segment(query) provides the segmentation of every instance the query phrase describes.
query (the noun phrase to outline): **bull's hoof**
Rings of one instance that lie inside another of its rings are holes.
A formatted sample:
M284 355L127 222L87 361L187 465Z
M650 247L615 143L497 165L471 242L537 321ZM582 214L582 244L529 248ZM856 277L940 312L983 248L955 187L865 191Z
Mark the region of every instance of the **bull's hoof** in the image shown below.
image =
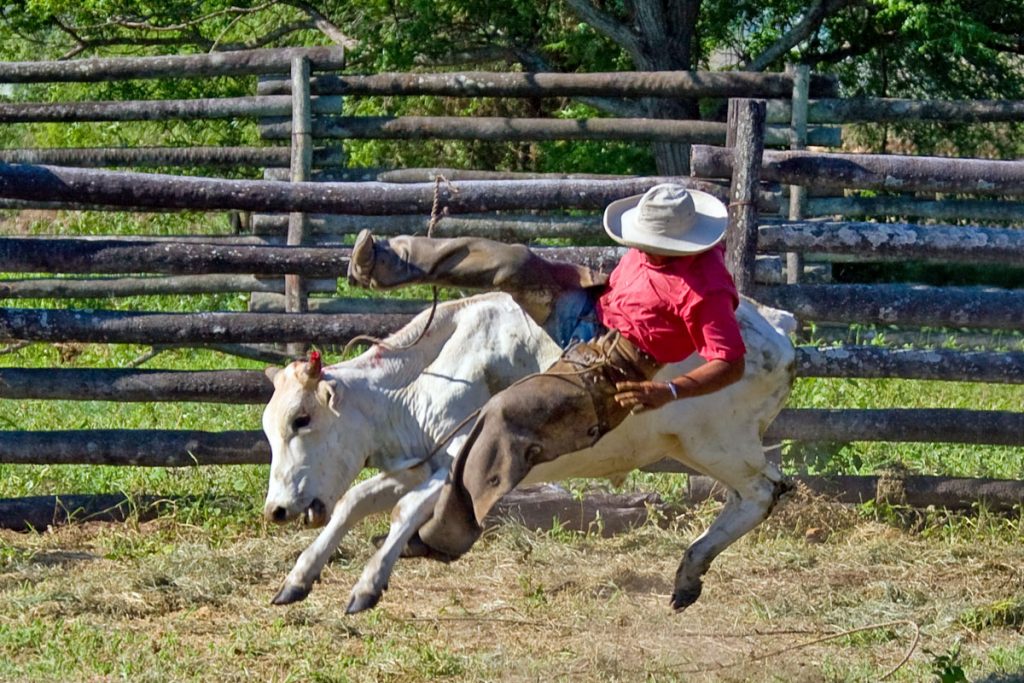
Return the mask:
M681 612L697 601L702 592L702 582L698 581L695 585L687 588L677 588L674 592L671 599L671 607L676 613Z
M346 614L356 614L374 608L380 600L381 594L365 593L361 594L354 594L351 598L346 610Z
M286 605L295 603L304 600L309 594L311 589L306 587L293 585L289 584L285 584L275 596L272 600L272 604L277 605Z

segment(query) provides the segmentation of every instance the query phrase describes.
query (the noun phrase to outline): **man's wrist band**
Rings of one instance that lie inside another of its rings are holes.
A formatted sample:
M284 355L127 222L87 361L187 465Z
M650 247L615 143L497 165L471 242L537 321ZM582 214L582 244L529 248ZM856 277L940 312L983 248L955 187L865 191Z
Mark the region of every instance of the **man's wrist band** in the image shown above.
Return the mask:
M676 386L670 381L666 382L666 383L672 395L673 400L678 399L678 391Z

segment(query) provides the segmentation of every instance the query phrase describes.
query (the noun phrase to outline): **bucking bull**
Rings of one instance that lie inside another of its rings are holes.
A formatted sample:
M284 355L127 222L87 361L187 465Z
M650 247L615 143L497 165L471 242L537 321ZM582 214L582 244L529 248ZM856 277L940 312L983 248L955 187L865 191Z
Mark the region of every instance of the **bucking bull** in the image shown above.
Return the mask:
M347 531L363 517L393 508L389 533L351 591L348 614L371 608L380 600L394 565L417 529L430 517L453 459L472 424L470 420L440 448L436 446L499 390L554 363L562 349L505 293L488 293L439 305L425 334L416 340L428 319L425 311L381 345L375 345L355 359L322 368L318 356L267 371L276 389L263 414L263 426L273 452L265 516L278 524L301 516L308 525L325 527L300 557L272 602L285 605L305 598ZM760 436L785 403L793 380L794 350L787 336L794 320L787 314L743 301L737 312L747 350L745 374L741 380L715 393L668 404L660 409L634 414L588 449L567 454L532 469L523 485L580 476L619 479L630 471L669 457L716 479L729 491L728 500L710 527L687 548L675 576L673 603L680 610L698 599L704 574L719 553L766 518L785 486L779 470L764 458ZM704 361L696 356L663 368L656 378L676 377ZM377 475L351 486L362 468L378 469Z

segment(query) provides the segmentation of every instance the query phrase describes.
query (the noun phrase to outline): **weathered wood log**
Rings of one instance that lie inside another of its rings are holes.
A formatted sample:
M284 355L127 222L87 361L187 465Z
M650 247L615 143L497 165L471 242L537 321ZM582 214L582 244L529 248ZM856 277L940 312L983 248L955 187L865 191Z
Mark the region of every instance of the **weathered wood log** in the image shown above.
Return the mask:
M269 462L270 450L262 431L205 432L185 430L76 430L72 431L0 432L0 462L30 464L100 464L154 466L177 466L219 464L259 464ZM1024 445L1024 413L938 409L888 410L791 410L783 411L766 433L767 440L790 438L807 441L891 441L948 442L1019 446Z
M833 154L799 151L765 151L762 170L762 179L787 184L812 185L819 189L839 190L849 188L902 192L944 192L958 194L1002 195L1024 195L1024 161L1001 161L936 157L857 154ZM733 165L732 151L726 148L698 145L693 148L692 173L697 176L709 178L731 177Z
M289 96L249 96L179 100L146 100L37 103L0 103L0 124L54 122L64 123L79 122L194 120L279 117L291 114L293 99ZM318 97L311 100L312 111L319 115L333 115L342 111L341 97Z
M781 287L763 286L756 287L753 298L770 306L790 311L803 321L905 325L936 327L968 327L1019 330L1024 316L1024 290L1008 290L960 287L933 287L902 285L790 285Z
M142 521L153 519L166 511L172 512L180 501L158 496L129 496L125 494L70 494L0 499L0 528L21 532L37 531L43 532L50 528L72 523L95 522L121 522L131 519Z
M441 177L449 181L476 180L610 180L628 178L632 176L617 174L561 173L541 173L450 168L446 167L436 167L432 168L411 168L384 170L376 172L374 179L381 182L407 183L433 182L436 178Z
M367 75L319 75L312 80L313 93L341 95L431 95L461 97L574 97L580 96L693 98L716 97L789 97L792 87L792 76L782 73L773 73L690 71L658 71L650 72L559 73L547 72L522 73L502 72L408 73L383 73ZM257 89L260 94L290 94L290 83L286 78L262 78ZM837 92L837 83L834 77L815 75L810 82L813 96L824 97Z
M1020 120L1024 114L1024 101L1016 100L919 100L888 98L861 97L857 98L818 98L809 101L807 118L810 123L840 124L861 122L872 123L919 121L940 121L946 123L1013 122ZM769 99L767 117L770 123L784 123L791 120L791 102L787 99Z
M282 343L294 341L321 344L343 344L360 335L383 337L410 321L411 316L398 314L361 315L357 314L337 315L262 314L250 313L203 313L181 314L35 309L7 309L0 309L0 339L57 342L75 341L79 342L190 345L267 342Z
M496 214L467 214L441 217L433 230L437 237L478 236L504 241L529 241L540 238L561 237L581 239L605 236L600 215L584 216L500 213ZM367 227L377 234L386 236L402 234L425 234L430 218L425 215L361 216L349 215L311 214L309 218L311 232L322 235L353 235ZM253 214L253 231L259 234L283 234L287 228L287 217L279 214ZM778 196L771 193L759 192L757 210L763 213L774 213L778 211Z
M107 298L173 294L182 295L236 292L255 292L284 293L284 279L257 278L251 275L191 275L189 276L101 278L41 278L10 280L0 280L0 298ZM321 283L314 291L336 291L336 280L331 280L329 289L323 286L323 280L312 280L311 283Z
M138 208L155 207L201 210L233 209L270 212L339 213L357 215L429 214L435 197L434 183L400 185L376 183L280 183L256 180L232 180L45 166L0 164L0 197L38 201L58 201ZM613 200L642 193L659 182L667 182L669 178L643 177L630 180L590 181L467 181L458 184L456 193L442 184L436 195L450 213L484 212L501 210L602 209ZM716 184L687 177L673 177L671 181L725 198L725 192Z
M366 314L393 313L414 314L429 308L432 302L428 300L385 298L317 297L308 299L308 308L310 312L321 314L336 314L351 313ZM263 313L279 313L285 311L284 295L277 293L254 293L250 298L249 307L250 312Z
M830 98L811 101L809 109L809 119L813 122L836 124L840 123L879 122L936 121L951 123L1017 122L1024 118L1024 101L1016 100L915 100L888 98Z
M60 238L0 238L0 271L13 272L84 273L120 273L143 272L175 274L228 273L280 275L296 273L311 277L335 277L347 271L349 248L301 247L226 244L161 242Z
M265 464L270 463L271 449L262 431L239 431L208 432L192 430L110 430L26 431L0 431L0 463L25 464L74 464L161 467L177 467L198 465Z
M875 197L831 197L811 198L806 202L805 217L825 216L866 217L882 217L901 216L927 218L939 220L966 220L986 222L1024 221L1024 202L1004 201L992 199L981 199L977 200L959 199L926 200L910 196L879 196Z
M921 475L907 475L896 477L890 475L872 476L825 475L821 476L796 476L792 480L810 489L813 493L831 498L840 503L858 504L874 500L918 508L934 507L955 510L971 509L979 503L993 511L1009 511L1024 502L1024 481L983 478L959 478ZM690 477L687 501L695 504L710 499L723 500L725 489L708 476Z
M974 382L1024 384L1024 352L968 352L950 349L891 349L875 346L818 347L801 346L797 348L797 376L802 377L888 378Z
M385 116L377 117L324 117L313 120L313 137L319 139L400 139L407 140L440 139L474 140L502 142L556 140L616 140L646 142L682 142L692 144L722 144L725 139L725 124L711 121L632 118L559 119L549 118ZM291 120L267 118L260 126L260 136L268 140L288 139L291 134ZM835 147L841 144L840 129L816 128L808 132L809 145ZM765 130L765 145L788 146L789 134L787 128L773 127Z
M4 368L0 371L0 398L22 400L97 400L127 402L211 402L241 404L260 404L269 400L273 388L262 372L237 370L219 371L184 371L105 369L48 369ZM877 347L821 348L797 347L797 375L801 377L833 377L898 378L1024 384L1024 353L964 352L949 350L889 350ZM370 313L401 312L412 314L428 308L430 301L370 299L330 301L350 312Z
M0 368L0 397L5 399L62 400L90 400L128 402L205 402L239 404L253 404L266 403L273 393L273 385L262 372L253 370L184 371L125 369Z
M782 411L766 432L764 440L790 439L800 441L814 441L935 442L1020 446L1024 446L1024 413L1001 411L980 411L957 409L787 409Z
M0 159L10 164L44 164L80 167L146 167L187 166L232 167L245 166L262 167L288 165L290 157L289 147L268 147L199 147L77 148L11 149L0 150ZM313 163L315 167L336 166L344 159L339 145L316 148L313 153Z
M736 172L733 174L728 209L729 220L726 235L727 254L726 261L740 293L747 294L753 289L755 278L755 255L758 237L756 200L760 179L761 159L765 146L764 127L765 105L763 101L744 99L729 100L730 136L733 140Z
M313 121L313 136L318 139L394 139L413 140L438 139L477 140L499 142L555 140L587 140L674 141L693 143L720 144L725 140L725 124L719 122L616 118L576 119L488 117L368 116L364 117L319 117ZM269 140L288 139L291 135L291 120L283 119L276 122L265 122L260 125L260 137Z
M768 253L784 251L817 252L851 255L868 260L936 260L994 264L1024 267L1024 231L1017 229L1005 229L974 227L926 226L902 223L872 223L793 221L786 223L760 226L757 239L757 250Z
M436 223L433 234L438 237L472 236L485 237L501 241L527 241L546 237L593 238L605 235L600 215L585 216L516 214L485 215L481 214L464 214L459 216L443 216ZM331 238L340 235L354 235L364 228L371 229L376 235L389 236L404 234L425 234L431 218L425 215L365 216L318 214L311 214L309 227L313 234ZM280 214L254 214L252 225L256 234L283 234L287 229L288 217Z
M77 82L94 82L112 80L252 75L286 73L294 56L303 55L310 59L313 69L318 71L341 70L345 64L343 49L337 47L315 47L311 48L283 48L246 50L190 55L114 58L95 58L75 60L29 62L0 62L0 83Z
M560 529L582 533L592 533L607 537L640 527L648 521L652 512L662 517L670 511L659 495L652 493L615 494L603 492L588 492L580 496L558 486L548 484L515 489L502 498L485 520L485 527L511 521L531 530L549 531L556 523Z
M246 275L194 275L190 276L100 278L35 278L4 280L0 281L0 297L14 299L37 298L113 298L143 296L212 294L237 292L274 294L284 292L284 279L258 277ZM304 287L307 292L334 293L337 289L337 278L305 279Z

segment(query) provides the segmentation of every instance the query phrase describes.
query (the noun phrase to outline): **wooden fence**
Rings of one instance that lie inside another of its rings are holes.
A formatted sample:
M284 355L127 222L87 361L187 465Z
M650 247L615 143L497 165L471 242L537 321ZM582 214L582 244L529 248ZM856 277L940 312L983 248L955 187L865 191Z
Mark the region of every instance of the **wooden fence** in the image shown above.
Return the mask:
M145 120L155 115L174 118L255 116L269 138L290 138L292 146L228 149L0 150L0 200L11 206L99 207L137 211L199 210L252 213L252 228L262 239L0 239L0 271L99 275L146 274L150 277L5 281L0 290L6 297L81 296L101 290L120 296L146 291L253 291L255 308L274 312L180 314L0 308L0 336L8 340L237 346L256 342L343 343L360 333L382 335L409 320L413 303L306 299L309 290L330 290L348 260L341 239L368 225L383 233L422 231L436 197L446 209L437 234L476 234L525 242L542 237L592 237L602 234L597 216L579 216L581 210L598 211L614 199L641 192L664 179L502 174L446 169L328 169L344 157L335 140L352 138L528 140L596 138L712 143L693 147L693 178L672 178L730 201L729 258L739 287L757 299L795 312L803 323L867 323L1019 331L1024 317L1024 290L814 284L803 253L874 259L936 259L1024 266L1024 232L1010 228L810 221L813 216L941 216L957 210L989 220L1024 222L1024 190L1024 163L802 152L805 145L838 143L835 126L806 130L807 124L945 116L967 120L1019 120L1021 103L855 103L830 98L830 83L798 69L786 74L381 74L357 77L324 72L343 66L337 53L316 49L205 56L0 65L0 82L84 81L123 78L290 73L290 77L265 76L255 97L220 101L0 105L0 121ZM382 118L361 121L337 116L340 97L384 94L454 96L756 96L770 101L733 100L727 123L600 119L587 121ZM0 432L0 462L175 465L268 462L269 449L259 432L77 430L45 432ZM0 369L0 398L264 403L272 389L261 373L240 371L46 370ZM956 410L785 410L772 426L767 439L934 441L1024 446L1024 413ZM838 348L799 347L798 372L801 376L907 378L1024 384L1024 351L901 349L848 345ZM266 165L268 180L250 181L92 170L98 165L180 165ZM913 491L935 490L934 503L955 506L983 494L998 507L1024 501L1021 482L987 483L973 493L915 480ZM549 255L608 270L619 256L615 248L550 249ZM821 191L899 190L900 197L817 196ZM935 192L971 196L936 200ZM434 184L439 171L455 185ZM871 487L849 484L859 497ZM764 151L776 144L796 151Z

